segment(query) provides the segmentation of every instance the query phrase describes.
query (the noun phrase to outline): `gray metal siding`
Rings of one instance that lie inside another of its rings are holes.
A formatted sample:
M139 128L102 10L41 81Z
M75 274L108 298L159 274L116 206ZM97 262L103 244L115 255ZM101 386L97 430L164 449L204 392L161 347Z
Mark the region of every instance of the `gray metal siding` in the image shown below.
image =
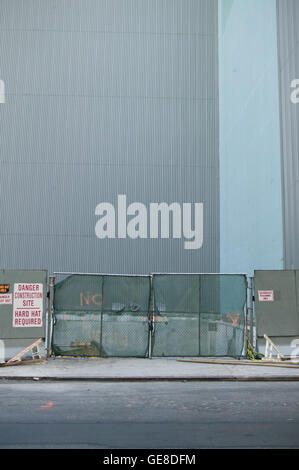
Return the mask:
M293 104L290 98L292 90L291 83L294 79L299 79L299 4L298 0L277 0L278 24L278 48L279 58L281 125L282 167L283 189L284 217L284 235L285 269L299 269L299 104Z
M101 0L73 1L2 0L0 20L0 79L5 81L6 103L0 105L0 191L1 197L0 268L20 269L120 273L147 273L152 271L205 272L219 272L219 196L218 63L217 0ZM148 206L150 202L204 202L204 244L200 250L184 250L183 240L106 239L100 241L95 235L95 207L101 202L117 203L117 194L127 194L128 203L140 201Z

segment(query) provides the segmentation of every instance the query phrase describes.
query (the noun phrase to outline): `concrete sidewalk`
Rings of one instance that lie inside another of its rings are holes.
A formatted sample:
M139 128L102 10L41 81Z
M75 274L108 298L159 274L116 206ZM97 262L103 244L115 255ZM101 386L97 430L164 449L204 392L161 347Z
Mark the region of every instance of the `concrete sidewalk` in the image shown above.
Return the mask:
M99 381L189 381L290 381L299 381L299 364L288 367L267 366L246 364L250 361L238 361L240 364L226 364L181 362L181 358L156 358L150 359L128 358L58 358L49 358L43 363L0 367L0 379L7 380L48 380Z

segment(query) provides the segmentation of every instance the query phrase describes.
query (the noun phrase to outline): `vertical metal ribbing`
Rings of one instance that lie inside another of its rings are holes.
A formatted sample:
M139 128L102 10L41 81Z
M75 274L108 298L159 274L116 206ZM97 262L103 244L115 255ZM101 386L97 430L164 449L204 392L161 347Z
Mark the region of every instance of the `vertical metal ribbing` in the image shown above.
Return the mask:
M157 270L184 272L204 271L215 272L219 271L219 205L218 30L217 13L219 0L173 1L150 0L94 1L72 2L72 13L65 2L55 2L55 22L51 2L27 2L12 0L1 3L0 79L6 84L6 103L0 106L7 119L1 119L0 158L6 168L0 178L0 185L7 202L1 208L2 238L7 249L1 251L1 266L24 267L31 265L57 271L71 271L98 272L98 251L101 250L101 271L105 273L145 273ZM151 203L195 203L206 201L204 208L205 226L205 248L194 251L184 249L185 237L176 240L169 233L169 239L151 239L148 227L147 237L133 241L125 231L125 238L100 240L94 232L96 221L94 212L97 204L105 201L116 205L121 192L126 193L127 205L139 200L148 209ZM39 210L19 218L16 228L11 213L18 213L20 202L29 211L36 203L40 199ZM44 192L51 192L51 200L39 197ZM59 248L53 251L58 233L61 241ZM49 245L45 246L44 233L48 233ZM47 120L43 119L44 109L48 109ZM55 217L48 217L55 207Z

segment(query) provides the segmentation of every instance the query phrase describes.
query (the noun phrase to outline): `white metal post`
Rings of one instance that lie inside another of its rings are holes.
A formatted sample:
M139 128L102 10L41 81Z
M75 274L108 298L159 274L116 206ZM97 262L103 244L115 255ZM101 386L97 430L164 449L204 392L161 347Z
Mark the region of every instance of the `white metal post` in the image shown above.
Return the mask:
M49 277L49 290L48 311L48 330L47 351L47 356L50 357L52 353L52 338L53 332L54 312L53 307L54 297L55 275Z

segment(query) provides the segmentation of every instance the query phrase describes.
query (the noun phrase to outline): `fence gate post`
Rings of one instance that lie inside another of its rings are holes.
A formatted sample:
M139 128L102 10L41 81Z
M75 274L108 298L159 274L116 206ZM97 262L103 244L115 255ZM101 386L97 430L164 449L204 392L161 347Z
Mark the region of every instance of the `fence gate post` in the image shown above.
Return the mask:
M250 285L249 296L250 294L249 300L250 320L250 341L254 349L256 349L256 345L254 343L254 309L253 305L254 293L254 278L252 277L250 277Z
M50 357L52 353L52 340L54 321L53 309L54 293L55 279L55 275L51 276L49 276L49 291L48 312L48 325L47 346L47 357Z
M149 331L149 339L148 354L148 358L151 359L152 357L152 345L153 325L153 310L154 306L153 295L153 274L151 274L150 277L150 294L149 313L148 319Z

